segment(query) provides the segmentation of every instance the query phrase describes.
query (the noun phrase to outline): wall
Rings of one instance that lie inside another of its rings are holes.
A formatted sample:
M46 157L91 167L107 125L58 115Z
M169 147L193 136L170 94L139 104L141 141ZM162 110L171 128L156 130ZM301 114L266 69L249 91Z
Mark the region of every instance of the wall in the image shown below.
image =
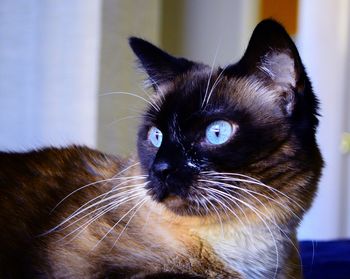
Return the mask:
M219 0L214 2L209 0L195 0L189 1L183 0L177 1L165 0L164 5L162 27L162 44L166 50L173 54L185 56L195 61L200 61L211 65L215 59L215 65L226 65L227 63L236 61L245 49L251 31L257 22L258 8L258 1L252 0Z
M160 20L161 4L160 0L152 0L148 1L138 0L104 0L102 8L102 26L101 49L98 97L98 145L99 149L110 153L126 155L135 150L136 131L139 121L139 115L146 104L139 98L116 93L119 92L126 92L142 96L148 98L142 87L143 83L142 76L136 68L135 57L130 49L128 45L128 36L138 36L151 41L156 44L159 43L160 33Z

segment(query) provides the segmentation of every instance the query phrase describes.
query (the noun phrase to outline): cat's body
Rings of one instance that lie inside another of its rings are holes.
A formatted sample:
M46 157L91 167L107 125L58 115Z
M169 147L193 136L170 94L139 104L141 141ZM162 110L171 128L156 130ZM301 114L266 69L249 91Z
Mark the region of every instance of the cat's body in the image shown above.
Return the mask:
M113 156L107 156L87 148L79 147L71 147L64 149L47 149L24 154L1 155L2 176L1 180L7 187L1 189L1 236L1 251L2 277L55 278L102 278L110 273L117 277L168 272L202 275L203 277L222 278L234 277L240 278L235 270L242 271L246 274L250 274L248 278L267 278L275 272L277 255L271 233L276 240L279 248L279 269L285 269L291 259L298 265L297 250L290 243L293 239L294 229L290 230L290 240L271 227L271 232L253 216L250 216L251 226L243 227L240 222L224 222L223 226L216 220L207 220L202 217L190 218L186 217L178 218L170 212L157 205L150 199L134 217L119 242L115 242L130 216L93 250L95 245L125 212L136 204L131 200L125 209L119 208L94 222L78 237L72 240L69 236L65 241L60 241L71 232L65 230L59 233L54 233L38 237L42 233L51 229L84 203L110 190L115 183L106 182L82 191L77 192L56 208L56 204L79 187L93 182L111 178L126 165ZM134 175L139 173L140 168L136 167L127 174ZM16 251L12 255L5 251ZM6 179L14 182L5 184Z
M137 159L125 161L84 147L54 148L26 153L0 153L0 277L58 278L301 278L301 270L296 237L296 229L304 213L309 207L315 193L322 166L322 159L315 140L317 102L294 45L281 26L272 21L265 21L257 27L245 55L240 62L223 69L214 70L202 64L172 57L141 39L131 39L130 44L148 74L157 93L150 105L139 131Z

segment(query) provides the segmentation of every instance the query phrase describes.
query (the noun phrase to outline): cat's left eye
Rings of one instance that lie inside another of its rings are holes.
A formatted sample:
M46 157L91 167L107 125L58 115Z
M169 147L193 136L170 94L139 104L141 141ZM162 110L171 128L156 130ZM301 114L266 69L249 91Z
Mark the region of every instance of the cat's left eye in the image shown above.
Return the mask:
M232 135L235 131L236 127L231 124L230 122L222 120L217 120L219 121L215 121L208 125L206 129L206 141L211 144L214 145L218 145L222 144L226 142L230 139Z
M157 128L155 127L151 127L148 134L148 139L155 147L159 148L161 146L163 135L161 131Z

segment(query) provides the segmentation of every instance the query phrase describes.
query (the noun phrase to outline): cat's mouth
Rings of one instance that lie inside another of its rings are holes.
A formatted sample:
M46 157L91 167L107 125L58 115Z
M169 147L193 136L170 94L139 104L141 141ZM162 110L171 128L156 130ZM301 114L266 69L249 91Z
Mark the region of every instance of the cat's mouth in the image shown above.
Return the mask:
M191 206L189 202L185 199L181 197L176 195L170 194L164 199L163 199L161 203L167 207L169 209L179 215L189 215L190 210Z
M178 215L183 216L195 216L202 215L209 212L202 212L204 211L202 207L199 203L199 198L201 194L199 190L195 188L193 184L186 184L181 181L179 182L178 176L177 178L168 179L164 182L157 179L152 180L146 187L148 191L148 195L150 195L153 200L162 205L167 209L172 212ZM193 183L192 179L190 183Z
M181 197L174 195L169 195L168 197L163 200L163 202L166 206L171 207L177 208L179 207L183 207L186 203Z

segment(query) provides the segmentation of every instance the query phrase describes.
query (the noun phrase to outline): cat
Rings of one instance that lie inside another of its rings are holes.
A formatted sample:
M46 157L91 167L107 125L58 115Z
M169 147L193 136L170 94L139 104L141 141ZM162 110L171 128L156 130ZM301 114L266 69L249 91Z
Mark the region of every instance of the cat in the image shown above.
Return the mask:
M154 91L138 131L137 155L126 160L82 146L59 148L51 147L24 153L0 152L0 278L303 278L296 236L296 230L305 212L311 205L321 173L323 162L315 137L318 120L318 102L295 45L283 27L276 21L269 19L260 22L254 30L244 55L237 63L221 68L212 67L183 58L176 58L143 39L132 37L129 42Z

